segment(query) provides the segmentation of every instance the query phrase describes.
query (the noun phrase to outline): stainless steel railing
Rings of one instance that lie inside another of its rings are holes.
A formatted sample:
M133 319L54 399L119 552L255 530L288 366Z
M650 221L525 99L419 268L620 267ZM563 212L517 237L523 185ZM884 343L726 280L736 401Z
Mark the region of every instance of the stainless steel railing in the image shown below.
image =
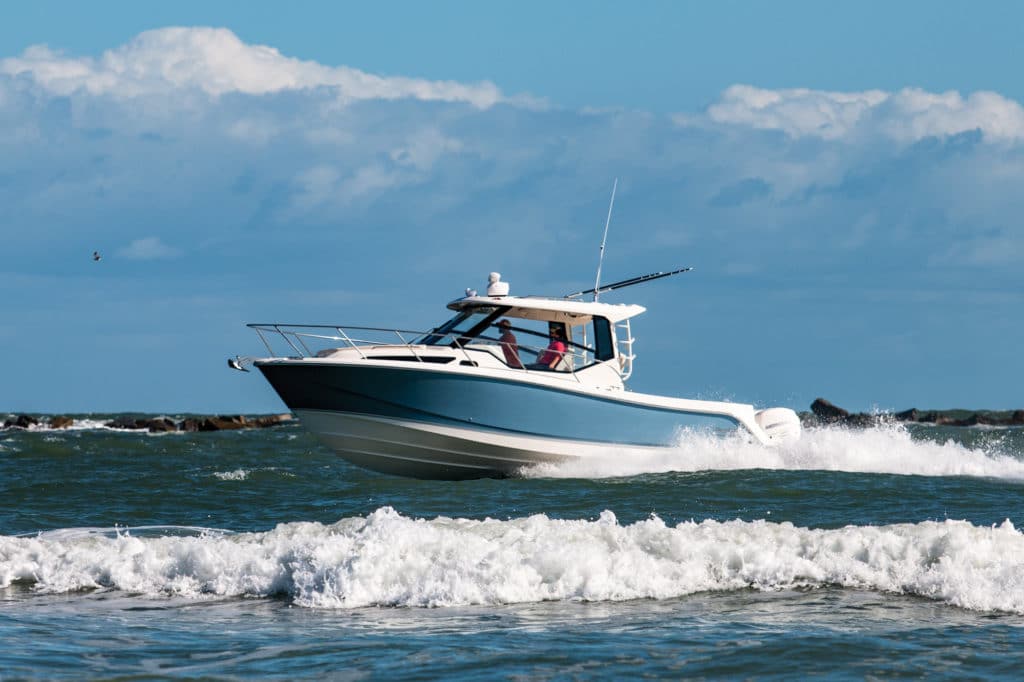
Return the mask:
M367 358L366 350L375 347L404 348L417 360L425 363L423 350L430 347L453 348L459 351L467 361L474 362L472 352L488 352L481 348L473 348L471 344L452 343L441 346L429 346L413 343L413 339L428 337L434 330L426 331L354 326L271 323L249 323L248 327L254 329L271 356L279 357L280 341L276 349L272 339L280 339L290 351L283 357L306 358L318 357L320 353L339 348L350 348L355 350L361 358ZM558 373L570 374L576 379L576 370L588 364L593 356L590 349L570 346L564 354L566 368ZM523 368L507 367L513 371L528 371L532 369L521 357L524 352L538 358L545 352L546 348L517 344ZM501 347L499 339L479 335L472 341L483 341Z

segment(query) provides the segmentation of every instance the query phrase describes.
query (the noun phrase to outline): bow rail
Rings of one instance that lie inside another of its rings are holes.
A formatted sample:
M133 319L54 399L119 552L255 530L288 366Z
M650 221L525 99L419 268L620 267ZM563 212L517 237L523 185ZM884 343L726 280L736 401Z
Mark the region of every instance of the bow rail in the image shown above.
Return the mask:
M352 349L363 359L371 358L370 350L384 350L403 349L408 351L414 360L421 362L432 362L437 355L426 350L452 349L456 351L466 363L477 365L478 353L490 353L511 371L548 371L529 366L529 357L537 358L546 351L546 347L517 344L523 367L513 367L504 364L500 338L480 334L465 344L454 342L440 346L430 346L417 341L436 334L436 329L420 330L340 325L321 325L274 323L251 323L246 325L255 331L271 356L294 359L326 357L339 350ZM556 373L572 375L579 382L576 371L595 362L592 347L570 342L561 362L556 368ZM251 362L254 358L239 358L238 360Z

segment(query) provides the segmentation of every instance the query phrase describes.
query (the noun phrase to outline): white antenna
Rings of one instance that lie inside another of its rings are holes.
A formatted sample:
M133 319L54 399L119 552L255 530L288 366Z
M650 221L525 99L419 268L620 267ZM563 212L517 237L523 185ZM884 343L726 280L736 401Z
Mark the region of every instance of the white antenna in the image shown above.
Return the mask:
M600 290L600 277L606 240L617 186L617 178L616 176L613 186L604 233L600 247L598 267L595 281L594 296L593 301L598 301Z

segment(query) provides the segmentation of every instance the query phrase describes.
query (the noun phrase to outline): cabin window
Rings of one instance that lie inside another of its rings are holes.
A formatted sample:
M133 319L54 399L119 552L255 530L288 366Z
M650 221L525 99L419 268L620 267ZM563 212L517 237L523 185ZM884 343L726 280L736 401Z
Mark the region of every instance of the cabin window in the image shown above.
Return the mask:
M551 327L558 327L568 343L566 358L568 367L579 369L592 363L606 361L615 358L615 348L612 325L607 318L593 317L590 324L581 324L528 317L509 316L510 306L477 306L462 311L447 322L413 342L433 346L445 345L460 348L468 348L479 345L499 345L502 332L497 323L506 318L511 323L510 332L515 336L519 360L524 364L535 362L549 345Z
M509 330L515 338L520 361L525 364L536 362L550 342L550 331L553 326L561 329L564 339L567 332L565 323L516 317L500 317L491 321L492 329L482 333L475 338L477 342L496 344L500 342L502 332L498 325L499 319L508 319L511 325Z
M594 339L594 350L595 358L599 361L605 361L614 358L614 347L610 322L606 318L598 317L593 317Z

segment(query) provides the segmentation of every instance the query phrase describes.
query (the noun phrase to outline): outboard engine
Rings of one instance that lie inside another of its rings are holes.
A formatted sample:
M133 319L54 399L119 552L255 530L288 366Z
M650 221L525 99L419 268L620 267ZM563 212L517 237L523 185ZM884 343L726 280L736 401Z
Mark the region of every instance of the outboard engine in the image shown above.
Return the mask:
M794 410L787 408L768 408L755 413L755 421L767 435L771 445L781 445L795 442L800 438L802 427L798 416Z

